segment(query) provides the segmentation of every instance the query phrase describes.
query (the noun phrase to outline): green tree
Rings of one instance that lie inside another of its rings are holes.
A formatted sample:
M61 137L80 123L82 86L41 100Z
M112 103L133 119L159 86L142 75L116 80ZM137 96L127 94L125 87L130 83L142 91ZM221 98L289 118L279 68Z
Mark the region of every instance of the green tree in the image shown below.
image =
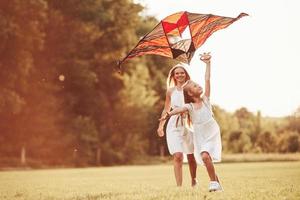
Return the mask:
M153 133L153 127L149 126L152 114L151 111L159 99L157 93L148 85L152 81L147 68L143 64L139 64L130 69L131 74L125 74L122 78L124 82L124 89L120 91L120 99L117 108L118 119L121 119L122 123L118 132L116 137L120 138L117 146L121 148L125 158L129 161L130 159L143 154L148 153L149 145L148 135Z
M274 152L276 149L276 138L273 133L268 131L265 131L261 133L258 135L257 143L257 145L262 151L263 152L267 153L271 152Z
M277 147L278 145L279 152L284 153L291 152L295 152L300 151L300 138L299 133L298 133L294 131L286 131L282 133L281 133L279 137Z
M1 43L0 52L0 80L1 86L0 105L0 115L2 122L0 126L1 130L1 135L6 139L6 144L0 152L5 152L5 155L12 156L18 156L23 146L30 147L33 142L32 137L36 135L34 132L34 125L38 127L41 120L36 121L35 115L37 114L31 106L37 101L32 101L35 95L34 86L36 80L34 76L34 72L36 66L34 58L36 54L42 50L44 46L44 34L43 30L47 19L47 5L45 1L41 0L35 0L23 1L14 0L10 1L1 1L0 6L0 24L1 28L0 35ZM43 124L47 127L52 127L54 129L55 125L53 120L49 120ZM38 110L43 112L44 110Z
M260 112L256 118L253 114L254 113L249 112L246 108L243 107L235 111L234 115L237 117L239 124L239 129L250 138L250 144L254 147L259 133L257 132L260 131Z

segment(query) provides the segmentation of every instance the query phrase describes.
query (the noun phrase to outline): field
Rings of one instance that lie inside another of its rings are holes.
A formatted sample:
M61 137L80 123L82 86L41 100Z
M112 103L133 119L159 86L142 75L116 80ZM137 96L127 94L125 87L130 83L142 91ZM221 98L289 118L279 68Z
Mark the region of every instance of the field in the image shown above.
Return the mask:
M226 199L230 200L235 199L250 199L268 200L279 199L281 200L300 199L300 161L293 162L265 162L243 163L227 163L217 164L216 168L223 186L224 192L209 193L207 190L208 184L208 177L203 166L198 167L197 173L199 184L194 188L190 188L190 180L188 172L188 166L184 164L184 182L181 188L175 187L172 165L168 164L160 165L132 166L106 167L74 169L53 169L18 171L4 171L0 172L0 200L9 200L50 200L59 199L72 200L121 199L132 200L136 199L143 200L150 200L163 199L168 200L175 199L179 200L186 199Z

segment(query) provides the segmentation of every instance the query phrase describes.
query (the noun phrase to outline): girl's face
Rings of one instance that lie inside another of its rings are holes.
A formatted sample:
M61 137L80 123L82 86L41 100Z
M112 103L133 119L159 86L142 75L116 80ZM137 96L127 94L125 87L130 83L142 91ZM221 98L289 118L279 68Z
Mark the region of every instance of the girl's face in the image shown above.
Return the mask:
M203 92L203 88L198 84L192 81L191 80L188 86L188 93L192 96L200 96Z
M184 70L185 69L183 69L180 67L179 67L175 69L174 72L174 78L176 83L184 83L186 80L186 74Z

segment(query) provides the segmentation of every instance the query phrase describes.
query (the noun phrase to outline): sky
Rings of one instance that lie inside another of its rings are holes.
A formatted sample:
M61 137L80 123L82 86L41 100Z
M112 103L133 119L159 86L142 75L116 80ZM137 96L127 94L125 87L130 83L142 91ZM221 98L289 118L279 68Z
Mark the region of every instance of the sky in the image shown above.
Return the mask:
M205 65L199 59L199 54L203 52L211 52L212 57L211 78L211 99L212 103L218 105L227 111L232 112L241 107L245 107L250 111L255 113L260 110L263 116L277 117L281 117L293 114L300 105L300 60L299 56L300 52L300 1L296 0L252 0L250 1L240 0L135 0L136 3L140 3L147 8L141 14L154 16L159 20L173 13L181 11L185 11L204 14L212 14L230 17L236 17L242 12L248 13L250 16L242 18L225 29L220 30L214 33L196 52L190 64L187 68L193 80L203 85L204 79Z

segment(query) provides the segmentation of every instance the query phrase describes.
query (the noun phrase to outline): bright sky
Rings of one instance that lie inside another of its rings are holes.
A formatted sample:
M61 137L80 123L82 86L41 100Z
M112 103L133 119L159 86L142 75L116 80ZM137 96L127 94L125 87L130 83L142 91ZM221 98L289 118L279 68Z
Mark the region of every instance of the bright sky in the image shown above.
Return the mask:
M202 52L209 51L212 55L212 72L211 81L212 89L211 98L212 102L231 112L243 106L252 112L261 111L263 116L273 116L279 117L291 114L300 106L300 60L299 56L300 50L300 1L296 0L253 0L249 1L233 0L146 0L134 0L147 7L144 14L154 16L159 20L173 13L181 11L185 11L204 14L213 14L231 17L235 17L242 12L248 13L251 17L245 17L234 23L225 29L215 32L196 53L188 69L193 79L203 85L204 73L205 65L200 62L197 55Z

